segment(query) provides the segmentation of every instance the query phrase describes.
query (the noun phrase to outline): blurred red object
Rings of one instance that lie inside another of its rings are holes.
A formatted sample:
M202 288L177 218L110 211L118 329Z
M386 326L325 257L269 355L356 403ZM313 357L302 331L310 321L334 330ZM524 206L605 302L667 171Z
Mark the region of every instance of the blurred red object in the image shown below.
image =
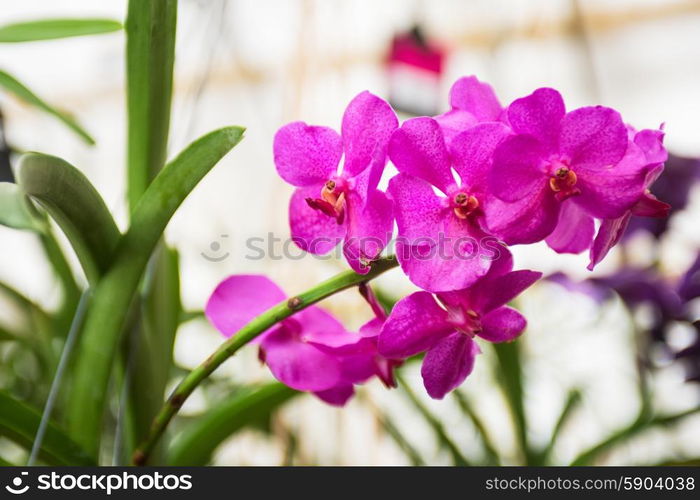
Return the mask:
M414 115L435 115L438 111L440 85L443 72L444 50L426 39L420 27L416 26L408 32L397 35L393 39L387 63L389 80L389 101L395 109Z

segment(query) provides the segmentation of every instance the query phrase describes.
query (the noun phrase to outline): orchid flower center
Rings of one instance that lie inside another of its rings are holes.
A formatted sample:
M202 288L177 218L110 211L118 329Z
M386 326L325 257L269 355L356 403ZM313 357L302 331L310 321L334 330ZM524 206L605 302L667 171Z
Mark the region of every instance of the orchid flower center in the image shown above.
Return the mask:
M561 161L556 161L552 163L553 171L549 180L549 185L555 196L558 201L563 201L573 196L580 194L580 189L576 187L577 181L577 177L574 171L569 166L569 165Z
M453 324L457 331L473 338L476 335L482 331L481 318L480 314L470 308L466 310L460 307L448 307L448 321Z
M475 196L467 194L463 192L458 192L452 199L452 204L453 210L456 216L462 219L465 219L479 207L479 201Z
M331 179L326 182L321 190L319 198L306 198L307 204L312 208L320 211L330 217L335 218L338 224L342 224L345 214L345 183L340 179Z

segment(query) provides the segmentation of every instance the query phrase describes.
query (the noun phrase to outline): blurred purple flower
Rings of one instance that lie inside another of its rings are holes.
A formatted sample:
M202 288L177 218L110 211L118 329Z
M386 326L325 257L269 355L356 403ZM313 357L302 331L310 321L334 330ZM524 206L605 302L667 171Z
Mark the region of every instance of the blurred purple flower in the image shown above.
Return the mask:
M591 278L581 281L575 281L563 273L555 273L545 279L559 284L572 291L586 294L600 303L610 298L615 291L630 309L643 305L649 306L653 316L649 330L654 340L663 342L666 328L669 322L680 318L683 312L683 305L680 297L674 285L659 275L655 268L641 268L625 267L607 276Z
M687 205L691 188L700 180L700 158L685 158L669 154L665 164L665 169L651 187L652 194L670 205L670 216L679 211L683 210ZM623 238L640 231L646 231L658 239L666 232L669 222L669 218L662 218L632 217L627 230Z
M676 353L675 358L681 360L686 365L686 380L690 382L700 382L700 321L696 321L692 324L695 330L695 339L689 346Z
M680 281L678 288L678 293L682 299L686 302L690 301L700 296L700 253L696 259L685 272Z

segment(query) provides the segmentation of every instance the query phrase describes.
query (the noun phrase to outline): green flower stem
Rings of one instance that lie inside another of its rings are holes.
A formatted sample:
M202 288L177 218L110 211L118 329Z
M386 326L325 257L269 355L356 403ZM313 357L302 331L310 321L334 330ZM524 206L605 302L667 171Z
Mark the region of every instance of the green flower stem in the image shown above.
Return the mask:
M298 295L278 304L255 318L224 343L208 358L184 378L173 392L155 418L148 436L135 450L132 459L134 465L146 465L151 452L166 429L169 423L199 384L204 380L225 361L232 356L242 347L274 325L297 312L319 301L339 292L375 278L398 265L396 257L387 257L373 263L370 271L364 275L349 271L341 273Z

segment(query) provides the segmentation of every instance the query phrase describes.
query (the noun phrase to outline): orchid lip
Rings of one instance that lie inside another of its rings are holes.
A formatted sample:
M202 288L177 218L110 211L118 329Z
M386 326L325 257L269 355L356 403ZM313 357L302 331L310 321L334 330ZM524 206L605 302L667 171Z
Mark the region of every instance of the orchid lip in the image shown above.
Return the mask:
M312 208L321 212L330 217L335 218L338 224L343 224L345 213L346 197L345 193L346 189L346 184L343 179L337 179L329 179L323 186L319 198L306 198L307 204Z
M459 332L473 338L482 331L481 319L481 315L472 309L465 310L460 307L448 307L448 320L455 328Z

